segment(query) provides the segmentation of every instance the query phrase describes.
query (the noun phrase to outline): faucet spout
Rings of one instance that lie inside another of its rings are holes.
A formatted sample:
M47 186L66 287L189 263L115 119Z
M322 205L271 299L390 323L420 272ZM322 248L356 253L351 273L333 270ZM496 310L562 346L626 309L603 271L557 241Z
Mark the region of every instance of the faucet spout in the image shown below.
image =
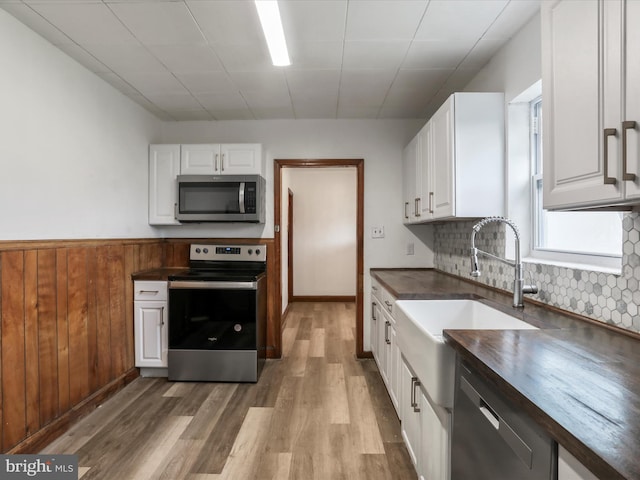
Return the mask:
M493 259L514 267L513 308L519 308L523 307L523 294L534 294L538 292L537 286L531 285L524 285L523 268L520 253L520 236L518 228L513 221L503 217L494 216L485 218L476 223L472 229L470 254L471 258L471 271L470 275L473 277L479 277L481 273L478 266L478 256L479 254ZM475 243L476 235L483 227L490 223L503 223L509 226L514 233L515 239L515 257L514 261L503 258L476 248Z

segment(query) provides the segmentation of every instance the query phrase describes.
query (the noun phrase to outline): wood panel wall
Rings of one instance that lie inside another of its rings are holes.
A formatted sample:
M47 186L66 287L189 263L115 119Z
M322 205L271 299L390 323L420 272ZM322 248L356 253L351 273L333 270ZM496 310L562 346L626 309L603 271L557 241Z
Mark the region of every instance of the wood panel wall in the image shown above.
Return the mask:
M0 452L35 453L50 440L65 431L74 421L138 375L134 366L133 289L131 273L163 267L186 267L189 262L189 244L195 241L217 243L208 239L139 239L135 240L93 240L0 242ZM218 243L263 243L267 244L268 304L267 353L270 358L279 358L281 353L280 318L276 298L274 239L225 239Z
M133 290L131 274L137 271L161 267L165 256L165 244L161 239L148 240L0 242L0 427L1 449L5 453L68 413L97 392L130 373L134 366L133 317Z

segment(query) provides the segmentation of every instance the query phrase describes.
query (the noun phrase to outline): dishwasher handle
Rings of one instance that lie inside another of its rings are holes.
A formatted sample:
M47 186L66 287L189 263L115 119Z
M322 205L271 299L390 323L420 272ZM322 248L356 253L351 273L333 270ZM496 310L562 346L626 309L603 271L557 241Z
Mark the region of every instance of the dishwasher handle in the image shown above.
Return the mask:
M478 409L505 442L530 470L533 468L533 454L532 450L509 425L486 401L462 375L460 378L460 389Z

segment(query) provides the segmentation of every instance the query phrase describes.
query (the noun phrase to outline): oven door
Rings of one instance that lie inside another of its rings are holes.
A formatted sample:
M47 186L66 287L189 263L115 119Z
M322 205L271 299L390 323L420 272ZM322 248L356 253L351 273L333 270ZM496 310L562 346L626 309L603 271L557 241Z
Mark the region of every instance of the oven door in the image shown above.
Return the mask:
M172 281L169 285L169 350L256 350L257 346L257 282L219 282L197 281Z
M175 381L256 382L264 365L266 354L266 276L261 276L256 282L225 281L169 281L169 331L168 380Z

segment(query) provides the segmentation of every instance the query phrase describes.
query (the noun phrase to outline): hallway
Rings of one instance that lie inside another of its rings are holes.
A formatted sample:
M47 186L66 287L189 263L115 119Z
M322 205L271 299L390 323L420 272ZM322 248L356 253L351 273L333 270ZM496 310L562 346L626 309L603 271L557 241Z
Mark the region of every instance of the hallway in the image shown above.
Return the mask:
M338 479L415 479L416 475L400 435L400 425L374 361L356 359L354 353L355 308L353 303L294 303L290 306L283 337L283 359L268 361L257 384L175 383L160 379L139 378L46 448L43 453L78 453L81 479L184 479L188 480L301 479L333 480Z

